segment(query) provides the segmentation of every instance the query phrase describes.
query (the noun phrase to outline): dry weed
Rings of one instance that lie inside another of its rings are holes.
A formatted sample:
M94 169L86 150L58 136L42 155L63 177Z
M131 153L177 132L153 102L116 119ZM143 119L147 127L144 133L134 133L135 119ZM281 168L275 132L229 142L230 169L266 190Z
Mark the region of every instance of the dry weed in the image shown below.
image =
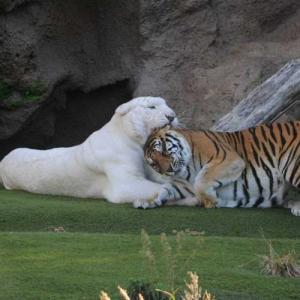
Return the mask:
M186 282L186 288L184 292L184 296L183 296L182 300L214 300L215 298L213 295L206 291L204 293L202 297L202 289L200 285L199 284L199 278L197 274L192 272L188 272L187 274L188 274L190 281L188 282Z
M122 300L130 300L129 296L128 295L126 290L119 286L118 287L120 298ZM102 300L111 300L111 299L108 295L108 294L103 291L102 290L99 296L99 299ZM138 294L139 300L145 300L144 297L140 294Z
M48 231L57 232L65 232L65 231L64 227L60 226L59 227L51 226L47 228Z
M101 291L99 296L99 300L111 300L111 299L108 295L108 294L103 291Z
M130 299L128 295L126 290L119 286L118 285L119 294L121 299L124 300L130 300Z
M141 230L142 250L142 254L145 259L144 261L146 264L149 271L149 274L153 279L155 282L158 278L158 276L157 265L156 260L152 250L152 246L150 238L146 231L143 229Z
M261 263L262 265L262 273L269 275L277 276L294 277L299 277L300 275L300 267L297 263L295 252L291 252L291 251L286 254L282 255L279 255L274 249L270 240L269 245L269 251L268 255L266 255L260 256L262 261Z
M165 277L167 284L172 291L174 288L176 276L177 268L177 264L175 255L171 246L169 242L165 233L160 234L160 240L161 244L164 263L166 272Z
M215 300L215 297L213 295L206 291L205 291L202 296L202 289L200 285L199 284L199 278L197 274L192 272L188 272L189 280L189 282L186 282L186 288L182 297L181 296L181 300ZM177 290L173 292L172 292L156 289L156 290L160 292L166 296L171 300L176 300L176 296ZM127 293L127 291L119 286L118 286L120 298L122 300L130 300L130 298ZM100 297L99 295L100 300L110 300L110 298L105 292L101 291ZM138 296L140 300L145 300L143 296L140 293Z

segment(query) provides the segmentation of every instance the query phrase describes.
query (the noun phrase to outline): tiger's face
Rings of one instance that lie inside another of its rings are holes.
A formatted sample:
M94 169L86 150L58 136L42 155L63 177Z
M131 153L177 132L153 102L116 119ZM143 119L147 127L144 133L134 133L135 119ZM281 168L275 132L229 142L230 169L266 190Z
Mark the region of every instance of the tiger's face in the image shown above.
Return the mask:
M185 169L189 161L190 153L188 145L184 138L174 131L170 130L170 126L167 126L154 132L149 138L146 143L144 147L144 156L147 163L157 172L163 175L172 176L180 176L181 171Z

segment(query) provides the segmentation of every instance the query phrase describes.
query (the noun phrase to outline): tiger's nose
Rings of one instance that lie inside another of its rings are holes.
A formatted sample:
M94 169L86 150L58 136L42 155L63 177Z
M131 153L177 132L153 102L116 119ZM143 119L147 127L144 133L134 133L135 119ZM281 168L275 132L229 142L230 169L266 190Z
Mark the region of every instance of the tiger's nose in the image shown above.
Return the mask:
M175 118L174 116L166 115L166 117L169 121L171 124L172 122Z

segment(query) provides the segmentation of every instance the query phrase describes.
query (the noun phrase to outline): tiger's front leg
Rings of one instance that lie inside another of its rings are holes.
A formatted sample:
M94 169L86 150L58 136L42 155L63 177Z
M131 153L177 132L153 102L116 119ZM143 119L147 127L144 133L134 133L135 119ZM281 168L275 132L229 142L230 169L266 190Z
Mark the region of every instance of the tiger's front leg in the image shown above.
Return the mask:
M169 205L184 205L179 202L185 199L193 199L195 196L195 192L194 194L193 187L189 185L191 184L181 182L174 181L167 183L163 184L161 191L158 195L154 201L156 205L156 206ZM192 205L193 201L184 201L185 205L188 205L193 206L196 204Z
M191 190L194 189L187 184L176 182L171 181L173 182L168 182L161 185L161 187L159 191L154 198L150 199L146 201L142 201L138 200L133 202L133 206L136 208L141 208L146 209L159 207L165 205L176 205L179 200L185 200L182 204L179 202L179 205L185 205L194 206L196 205L195 200L193 202L193 197L195 197L195 193Z
M241 175L245 167L245 163L241 157L234 151L227 156L225 160L212 160L209 164L205 165L202 169L197 175L195 179L194 188L196 192L196 196L201 206L205 208L209 208L218 207L219 202L220 202L217 196L217 188L227 185L237 180Z

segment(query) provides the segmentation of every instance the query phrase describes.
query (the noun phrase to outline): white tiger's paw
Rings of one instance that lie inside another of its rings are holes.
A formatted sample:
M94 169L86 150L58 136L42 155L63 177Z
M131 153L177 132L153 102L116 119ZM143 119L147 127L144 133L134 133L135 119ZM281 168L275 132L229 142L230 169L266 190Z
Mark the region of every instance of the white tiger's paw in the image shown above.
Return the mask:
M136 200L134 201L133 202L133 207L136 208L142 209L155 208L157 206L154 201L137 200Z

